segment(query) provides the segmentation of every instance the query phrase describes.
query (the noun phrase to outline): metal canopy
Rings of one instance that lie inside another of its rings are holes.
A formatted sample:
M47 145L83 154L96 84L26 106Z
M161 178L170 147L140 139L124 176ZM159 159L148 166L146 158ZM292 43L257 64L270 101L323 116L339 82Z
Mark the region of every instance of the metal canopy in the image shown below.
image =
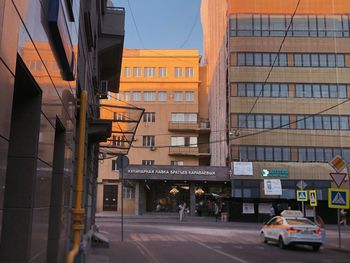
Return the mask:
M113 100L109 101L105 100L104 99L103 104L97 105L100 109L100 119L110 121L112 122L112 130L111 137L105 142L101 142L99 147L100 155L100 159L110 158L114 156L123 155L127 155L134 139L135 134L145 109L137 107L126 102L117 100Z

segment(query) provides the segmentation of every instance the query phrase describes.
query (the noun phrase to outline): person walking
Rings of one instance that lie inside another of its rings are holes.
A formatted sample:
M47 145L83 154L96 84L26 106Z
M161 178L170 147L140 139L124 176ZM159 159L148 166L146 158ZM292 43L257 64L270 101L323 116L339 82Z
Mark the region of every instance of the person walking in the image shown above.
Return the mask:
M340 219L341 219L339 223L340 224L344 224L344 226L347 226L347 217L346 219L347 211L345 209L341 209L340 212Z
M216 221L217 222L219 214L219 207L217 203L215 201L214 206L214 214Z
M184 201L184 203L179 205L179 220L182 221L183 221L185 214L186 207L186 203Z
M270 219L274 217L276 215L274 207L271 205L270 210Z

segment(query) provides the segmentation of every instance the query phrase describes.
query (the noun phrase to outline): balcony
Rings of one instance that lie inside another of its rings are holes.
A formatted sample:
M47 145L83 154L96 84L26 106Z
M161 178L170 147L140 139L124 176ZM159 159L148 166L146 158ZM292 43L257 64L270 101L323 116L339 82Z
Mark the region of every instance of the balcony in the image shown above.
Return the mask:
M108 90L112 92L119 92L119 84L120 80L121 66L125 32L124 28L125 18L125 9L121 7L115 7L106 5L102 7L103 11L99 22L100 26L98 44L98 56L99 66L100 80L108 80Z
M210 156L209 150L208 148L183 146L172 146L170 147L169 148L169 155L172 156L189 156L202 157L206 157Z
M201 120L198 122L174 121L170 121L168 125L168 130L171 131L190 131L202 133L209 133L210 131L210 124L208 120Z

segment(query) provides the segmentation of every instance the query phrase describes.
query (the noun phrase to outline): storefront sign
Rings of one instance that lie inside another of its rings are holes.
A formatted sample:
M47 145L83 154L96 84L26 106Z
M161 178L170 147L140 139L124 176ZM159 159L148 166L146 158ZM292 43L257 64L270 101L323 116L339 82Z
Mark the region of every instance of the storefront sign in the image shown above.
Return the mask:
M254 207L254 203L243 203L242 212L242 214L254 214L255 212Z
M262 169L261 175L264 177L268 177L281 178L288 178L288 170L284 170L268 169Z
M252 176L253 174L253 167L252 162L233 162L231 164L233 171L233 175L242 176Z
M129 165L127 171L124 176L124 178L129 179L138 179L173 180L198 180L217 181L215 180L228 181L229 179L229 169L226 167L211 167L201 166L197 167L191 166L151 166L133 165Z
M282 195L282 191L281 180L279 179L264 179L264 194L267 195Z
M258 210L259 214L270 214L270 212L272 205L271 203L259 203Z

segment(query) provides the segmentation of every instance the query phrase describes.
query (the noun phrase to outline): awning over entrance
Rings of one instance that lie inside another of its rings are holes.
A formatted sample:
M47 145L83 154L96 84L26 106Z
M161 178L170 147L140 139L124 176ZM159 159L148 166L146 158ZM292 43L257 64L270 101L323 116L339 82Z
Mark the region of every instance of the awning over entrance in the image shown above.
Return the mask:
M229 181L229 168L227 167L196 166L175 166L157 165L159 166L130 165L125 172L124 177L125 179L146 180L170 180L193 181Z
M113 156L122 155L127 155L134 139L135 134L139 123L144 112L144 108L139 108L135 106L122 101L116 100L110 101L104 100L102 104L99 105L100 109L101 120L112 121L112 128L111 137L108 138L107 141L100 143L100 151L101 159L109 158Z

